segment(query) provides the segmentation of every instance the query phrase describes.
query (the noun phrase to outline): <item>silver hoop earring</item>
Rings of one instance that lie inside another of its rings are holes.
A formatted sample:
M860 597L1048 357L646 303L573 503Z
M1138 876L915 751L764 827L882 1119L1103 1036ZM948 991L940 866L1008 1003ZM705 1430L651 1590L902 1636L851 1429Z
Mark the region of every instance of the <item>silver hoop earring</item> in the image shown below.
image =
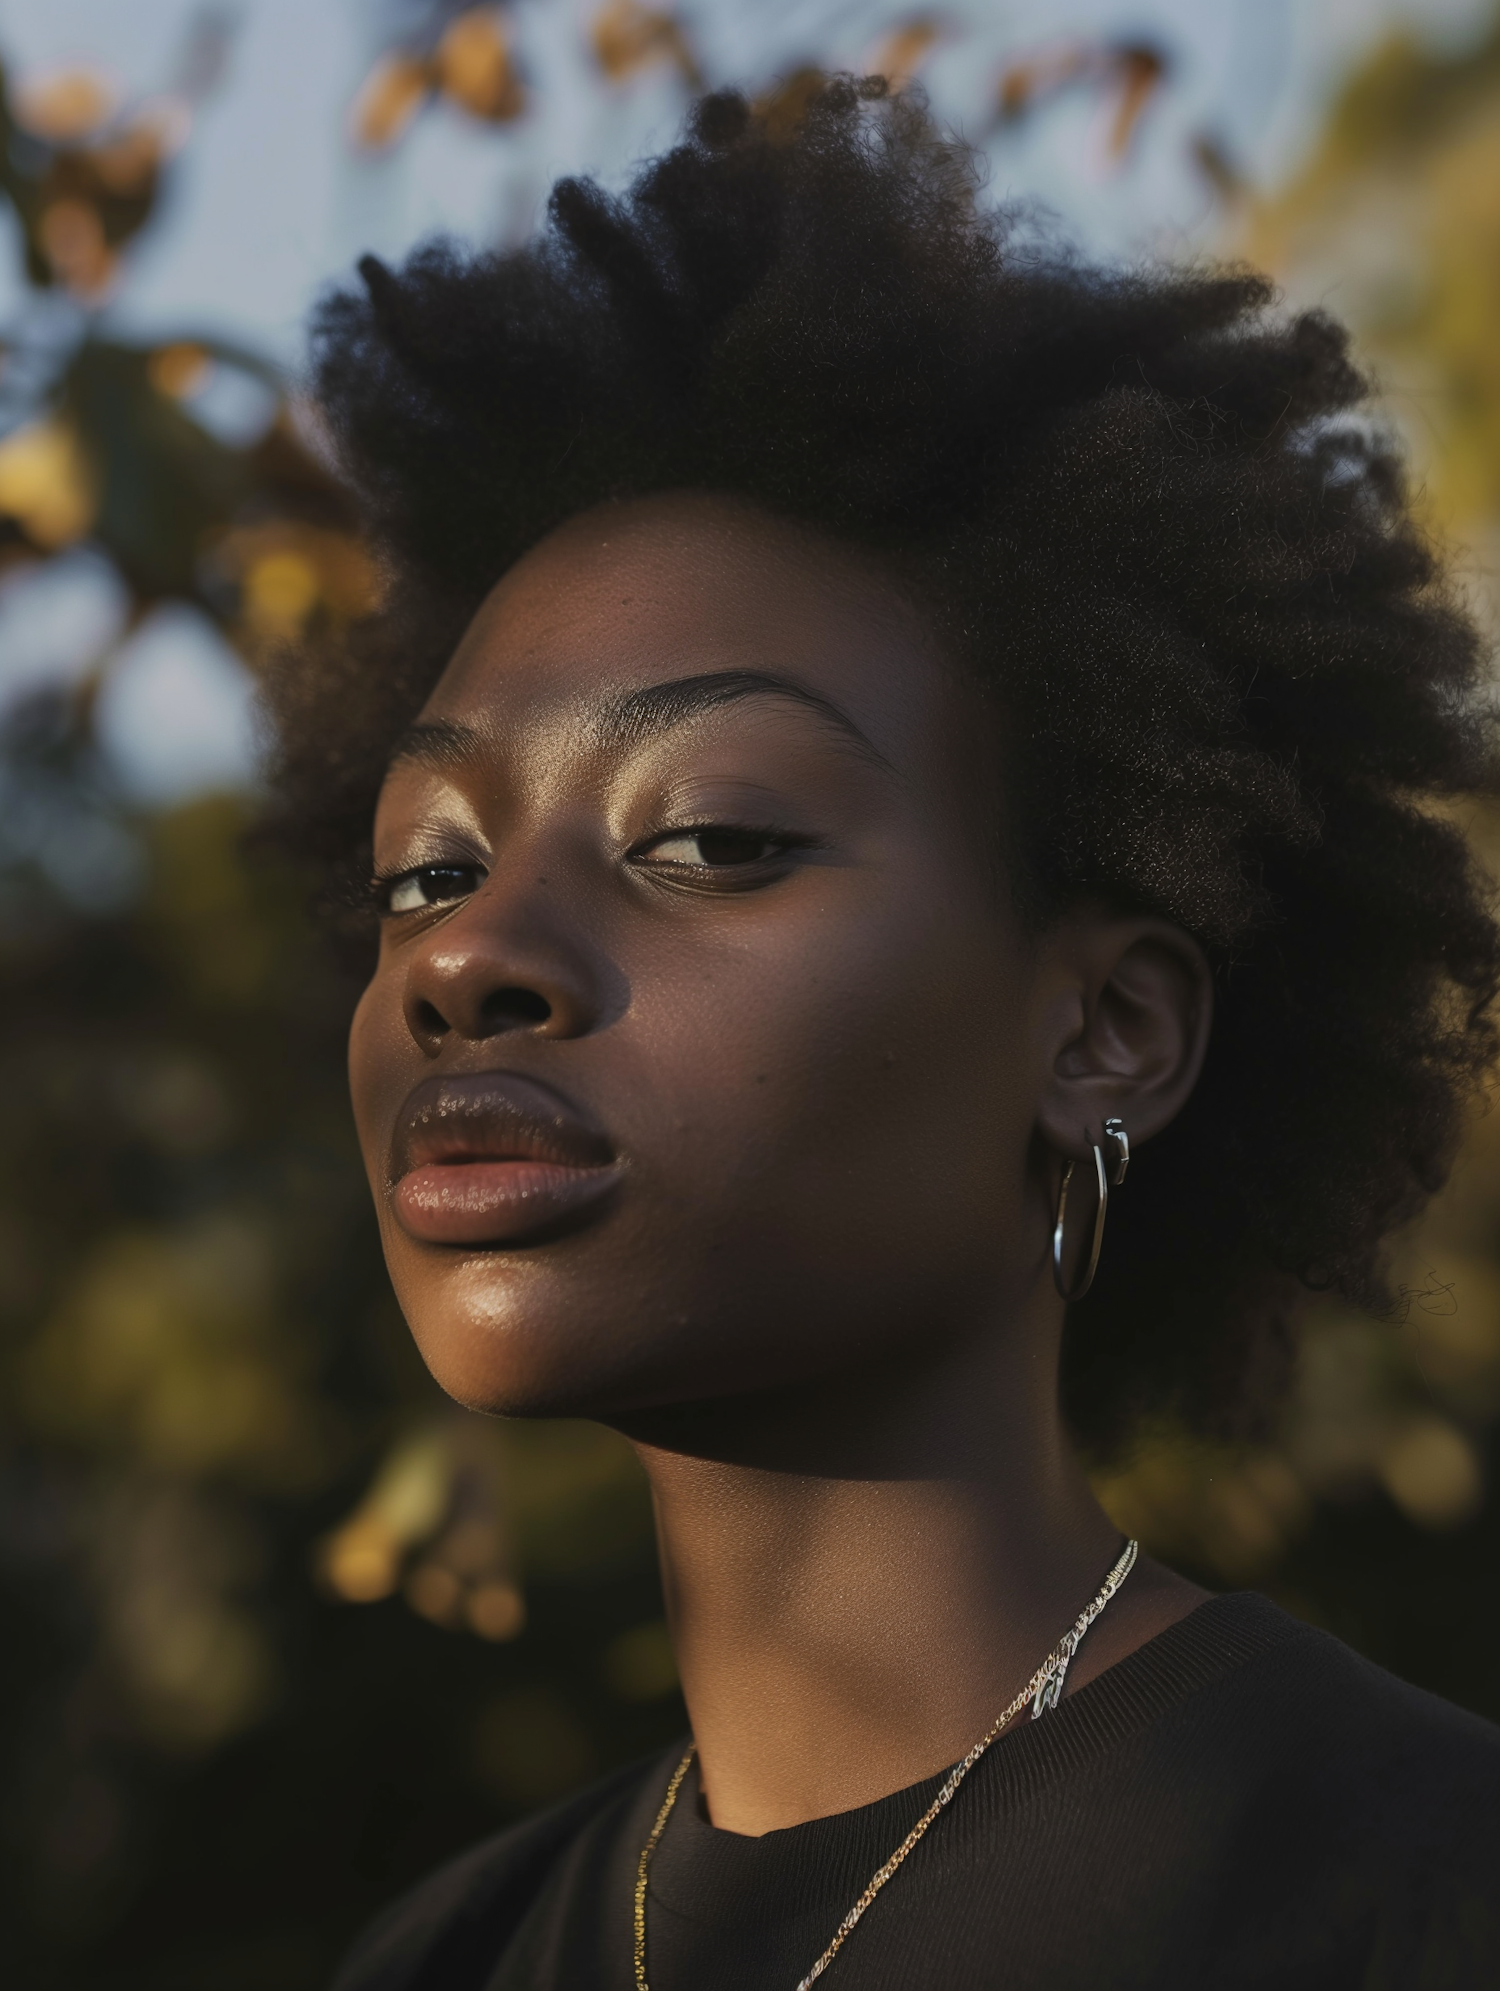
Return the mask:
M1099 1261L1107 1212L1110 1186L1119 1186L1125 1178L1130 1159L1129 1139L1122 1122L1113 1116L1103 1122L1103 1137L1113 1148L1113 1164L1107 1169L1102 1145L1089 1139L1096 1170L1098 1198L1091 1240L1081 1274L1071 1291L1066 1282L1063 1267L1067 1197L1075 1166L1073 1159L1066 1160L1062 1174L1052 1244L1052 1265L1055 1288L1065 1304L1074 1304L1085 1296L1092 1285Z

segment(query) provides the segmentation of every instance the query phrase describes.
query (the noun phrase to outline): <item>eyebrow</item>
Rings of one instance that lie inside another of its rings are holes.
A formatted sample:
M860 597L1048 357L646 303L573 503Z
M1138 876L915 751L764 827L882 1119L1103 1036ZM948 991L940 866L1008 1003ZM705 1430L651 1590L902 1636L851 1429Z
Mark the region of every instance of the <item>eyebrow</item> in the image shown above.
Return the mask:
M399 735L388 757L387 768L402 762L416 762L439 767L459 766L472 759L483 744L483 735L476 729L458 722L435 720L413 723Z
M867 761L889 770L892 765L854 721L837 704L797 680L774 673L738 670L689 676L638 689L604 709L597 720L600 736L613 744L629 748L727 704L753 697L777 697L808 709L852 743ZM456 721L434 720L412 723L397 737L386 766L409 762L450 769L470 761L485 745L485 735L477 728Z
M852 718L831 700L794 679L770 672L736 670L700 674L662 682L630 693L602 715L602 730L609 739L626 747L664 733L709 711L751 697L776 697L809 710L853 743L864 758L888 770L890 763Z

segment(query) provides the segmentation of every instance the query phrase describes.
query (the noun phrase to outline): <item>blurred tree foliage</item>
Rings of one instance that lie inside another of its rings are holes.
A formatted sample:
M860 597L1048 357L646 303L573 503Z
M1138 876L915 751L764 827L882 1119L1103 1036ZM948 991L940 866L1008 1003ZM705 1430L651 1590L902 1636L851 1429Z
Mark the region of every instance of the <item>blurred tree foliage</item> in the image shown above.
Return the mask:
M463 1842L681 1728L660 1607L644 1492L626 1448L590 1426L503 1427L444 1405L412 1352L382 1270L344 1096L342 1042L351 993L305 925L305 882L245 853L249 803L226 796L152 814L128 805L91 722L123 641L165 601L190 604L254 667L270 643L360 614L372 601L372 573L304 413L283 401L252 442L228 441L197 413L224 375L280 387L257 356L189 336L145 348L108 337L99 311L157 203L220 52L199 40L175 95L119 109L87 74L0 93L0 187L18 221L30 296L0 372L0 600L87 546L123 584L124 620L80 677L9 702L0 746L0 978L6 1002L0 1159L0 1571L4 1981L20 1985L313 1986L373 1906ZM447 11L424 61L477 112L501 116L491 10Z
M0 978L7 1006L0 1087L0 1711L6 1984L182 1991L315 1987L360 1919L450 1849L681 1729L640 1481L623 1446L587 1425L503 1426L447 1407L420 1369L385 1282L345 1104L341 1043L351 993L302 922L304 881L245 851L249 802L224 796L152 813L128 803L93 723L122 641L165 602L188 603L254 668L273 643L362 613L375 583L308 416L256 355L193 336L137 347L108 336L101 310L179 163L197 105L226 59L223 29L197 33L171 91L122 107L86 74L0 90L0 193L15 216L29 293L0 370L0 604L87 550L120 581L124 620L80 673L7 705L0 740ZM1487 1575L1500 1531L1484 1485L1500 1398L1500 1131L1483 1122L1451 1192L1405 1251L1401 1316L1381 1322L1324 1308L1312 1321L1298 1393L1273 1444L1231 1454L1159 1430L1102 1490L1121 1518L1211 1584L1258 1583L1414 1679L1500 1715ZM1446 64L1395 44L1351 84L1305 177L1277 206L1240 211L1254 254L1335 295L1427 420L1420 440L1439 516L1479 546L1500 511L1499 40ZM439 96L493 125L524 117L529 83L502 11L426 3L355 95L350 138L365 150L389 146ZM1169 66L1161 51L1113 45L1009 65L995 80L1002 124L1081 86L1116 104L1112 144L1120 158ZM597 10L591 45L603 88L662 66L698 88L696 56L674 13L613 1ZM257 384L271 413L250 440L227 440L206 414L218 386ZM880 59L913 74L940 31L914 15Z
M1399 1307L1382 1321L1323 1305L1309 1321L1296 1393L1273 1446L1229 1456L1160 1432L1107 1491L1117 1510L1185 1566L1259 1584L1408 1676L1500 1718L1499 1613L1485 1577L1500 1541L1493 1481L1500 1396L1500 1125L1492 1113L1477 1119L1450 1187L1397 1252ZM1351 324L1414 461L1418 500L1432 528L1455 551L1461 582L1483 624L1500 628L1494 557L1500 549L1500 19L1476 45L1461 54L1434 54L1407 37L1391 38L1352 76L1332 106L1319 144L1294 181L1272 199L1256 201L1241 184L1230 187L1230 247L1278 276L1294 303L1327 307ZM1483 863L1500 872L1500 826L1480 814L1467 823Z
M1354 325L1404 428L1425 481L1435 526L1487 550L1500 520L1500 134L1500 30L1499 23L1474 49L1455 57L1433 56L1405 37L1392 37L1351 81L1332 111L1321 145L1291 188L1247 217L1246 251L1275 271L1300 300L1326 302ZM1485 592L1493 608L1493 579L1485 576Z

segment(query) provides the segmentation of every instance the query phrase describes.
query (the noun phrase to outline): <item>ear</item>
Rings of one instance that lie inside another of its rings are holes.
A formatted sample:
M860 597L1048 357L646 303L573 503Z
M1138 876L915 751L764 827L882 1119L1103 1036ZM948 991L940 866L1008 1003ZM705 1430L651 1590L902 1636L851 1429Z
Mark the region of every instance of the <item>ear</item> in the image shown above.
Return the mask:
M1184 931L1163 919L1120 917L1083 911L1060 923L1044 945L1039 982L1043 1090L1036 1123L1041 1136L1056 1153L1082 1159L1108 1117L1120 1118L1133 1146L1163 1129L1182 1108L1200 1074L1212 1019L1212 977L1202 950Z

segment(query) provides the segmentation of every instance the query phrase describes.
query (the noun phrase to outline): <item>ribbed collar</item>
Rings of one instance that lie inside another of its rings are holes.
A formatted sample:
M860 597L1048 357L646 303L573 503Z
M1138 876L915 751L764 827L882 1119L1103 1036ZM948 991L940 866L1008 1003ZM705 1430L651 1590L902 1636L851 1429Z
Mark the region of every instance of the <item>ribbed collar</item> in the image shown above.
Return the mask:
M966 1849L992 1845L1002 1821L1055 1781L1078 1772L1224 1674L1271 1649L1318 1636L1254 1592L1214 1597L1087 1683L1039 1721L1020 1720L981 1758L933 1834L941 1833L947 1857L963 1857ZM701 1815L696 1771L689 1774L652 1863L651 1895L660 1908L692 1922L718 1923L751 1903L776 1902L780 1913L794 1918L835 1897L848 1904L896 1847L939 1790L946 1771L860 1808L751 1838L715 1828ZM651 1780L648 1814L655 1814L676 1753Z

